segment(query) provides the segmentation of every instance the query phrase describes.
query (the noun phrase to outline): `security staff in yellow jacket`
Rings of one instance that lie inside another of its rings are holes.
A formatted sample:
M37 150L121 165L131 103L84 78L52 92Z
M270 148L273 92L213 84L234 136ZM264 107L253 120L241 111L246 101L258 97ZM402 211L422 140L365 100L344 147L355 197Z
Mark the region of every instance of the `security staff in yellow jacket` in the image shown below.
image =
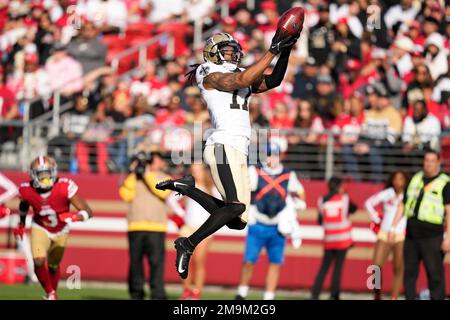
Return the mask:
M130 264L128 278L129 292L132 299L141 299L145 298L144 287L144 272L142 259L147 256L150 267L150 286L152 299L167 299L164 287L165 245L165 238L167 227L169 209L182 210L177 203L172 192L154 189L157 182L169 178L163 171L166 167L166 162L159 152L148 153L140 152L131 161L130 172L119 189L119 193L122 199L129 203L128 219L128 235Z
M443 261L445 253L450 251L450 176L440 171L440 155L435 151L429 150L424 154L423 170L414 175L407 186L403 202L400 204L393 222L389 236L391 241L394 236L395 229L403 214L407 216L406 240L404 246L404 280L405 298L411 300L416 299L416 283L419 272L420 261L424 262L427 275L430 294L432 300L440 300L445 298L445 274Z

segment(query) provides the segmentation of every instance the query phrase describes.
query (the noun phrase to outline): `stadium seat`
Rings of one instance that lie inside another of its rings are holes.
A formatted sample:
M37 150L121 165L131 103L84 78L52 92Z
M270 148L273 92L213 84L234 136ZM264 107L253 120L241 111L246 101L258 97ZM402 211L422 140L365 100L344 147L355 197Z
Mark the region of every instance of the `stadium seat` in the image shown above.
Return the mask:
M153 24L145 22L139 22L137 23L129 24L125 32L125 36L128 38L135 37L148 37L152 36L154 29L154 28Z
M158 58L160 50L160 46L159 43L155 43L151 45L147 48L147 59L154 59Z
M102 42L109 48L113 48L117 47L122 46L123 39L124 38L114 34L107 34L109 35L104 35L101 39Z

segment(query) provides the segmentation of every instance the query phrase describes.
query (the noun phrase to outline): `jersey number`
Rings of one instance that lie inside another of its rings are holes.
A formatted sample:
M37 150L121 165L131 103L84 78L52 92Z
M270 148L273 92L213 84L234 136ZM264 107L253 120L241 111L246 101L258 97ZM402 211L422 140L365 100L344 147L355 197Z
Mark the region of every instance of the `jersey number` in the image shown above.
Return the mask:
M238 104L237 99L238 94L239 90L234 90L233 93L232 103L230 104L230 108L233 109L241 109L241 106ZM248 92L246 96L245 97L244 103L242 106L242 110L248 111L248 99L251 94L251 90L248 90Z
M44 221L44 225L48 226L49 227L56 227L58 223L57 215L55 211L52 209L48 207L43 207L39 213L40 216L45 216L47 217L47 221Z

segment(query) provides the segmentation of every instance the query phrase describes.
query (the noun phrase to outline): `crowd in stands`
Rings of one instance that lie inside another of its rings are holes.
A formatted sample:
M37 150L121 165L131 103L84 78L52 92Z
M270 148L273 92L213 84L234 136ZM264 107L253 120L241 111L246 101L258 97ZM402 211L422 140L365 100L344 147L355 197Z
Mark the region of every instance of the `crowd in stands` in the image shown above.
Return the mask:
M356 0L255 1L255 10L248 10L246 0L229 0L229 16L223 18L215 0L10 0L0 0L0 49L1 53L0 116L1 120L22 119L25 101L32 101L30 117L35 118L51 109L54 103L53 91L59 91L61 103L74 102L74 107L62 115L62 134L52 139L49 146L64 145L71 156L78 158L78 171L96 170L102 173L127 169L128 144L149 140L161 144L162 149L189 148L191 142L180 145L179 132L165 129L181 128L195 122L208 126L208 114L198 89L185 79L190 65L202 61L202 48L194 47L194 22L201 18L204 30L228 32L240 42L245 54L242 63L244 67L255 61L267 48L274 33L279 15L293 5L302 5L306 10L305 27L291 57L287 75L281 86L269 92L253 97L248 108L254 127L310 130L285 135L287 148L312 147L319 152L327 142L326 132L336 134L336 147L341 150L346 172L358 180L361 157L367 157L374 180L383 169L383 150L393 148L406 157L427 148L441 148L444 154L449 143L439 137L442 132L450 129L450 23L450 4L439 0ZM148 60L145 67L125 76L125 72L137 66L138 54L122 59L117 69L111 68L110 63L114 55L159 34L168 33L173 40L174 48L170 56L167 38L163 37L147 50ZM4 125L1 129L0 141L17 140L21 133ZM89 158L92 152L95 156L94 167Z

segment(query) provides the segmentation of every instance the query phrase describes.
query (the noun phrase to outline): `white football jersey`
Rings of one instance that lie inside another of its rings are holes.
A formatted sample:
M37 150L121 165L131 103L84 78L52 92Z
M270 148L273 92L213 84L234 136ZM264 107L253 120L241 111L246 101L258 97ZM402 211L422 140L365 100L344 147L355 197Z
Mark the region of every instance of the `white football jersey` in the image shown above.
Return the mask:
M251 91L250 87L237 90L230 92L221 91L214 89L206 90L203 85L203 79L208 75L215 72L228 73L233 72L224 66L215 64L210 62L206 62L198 67L196 74L196 80L201 92L203 98L207 105L213 129L208 132L206 138L206 144L208 145L216 143L227 144L237 149L247 155L251 136L251 128L248 108L250 101ZM240 71L245 70L240 67Z

